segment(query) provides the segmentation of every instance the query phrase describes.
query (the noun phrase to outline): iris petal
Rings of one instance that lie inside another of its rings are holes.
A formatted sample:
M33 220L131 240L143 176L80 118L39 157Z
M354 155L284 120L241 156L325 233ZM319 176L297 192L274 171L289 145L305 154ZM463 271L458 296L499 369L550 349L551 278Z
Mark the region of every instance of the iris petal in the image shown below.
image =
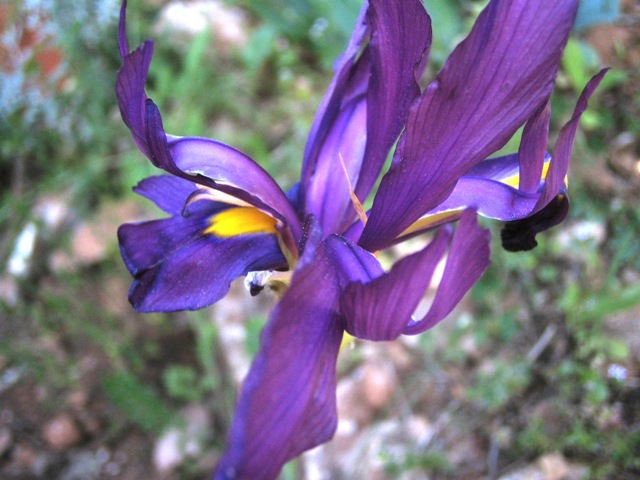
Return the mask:
M274 480L285 463L304 451L330 439L335 431L337 420L335 391L336 385L336 360L343 333L336 310L339 289L331 261L322 245L316 249L308 245L300 265L294 274L290 288L275 308L263 332L261 346L243 386L230 433L227 450L218 464L214 478L218 480Z
M545 104L552 91L562 50L568 37L578 4L576 0L561 0L550 2L508 2L493 0L482 12L469 35L454 51L438 76L411 109L405 133L399 142L390 170L383 178L360 242L368 250L382 249L418 218L444 201L453 189L458 178L473 166L503 146L520 126Z
M411 321L402 332L411 335L421 333L433 327L446 317L455 307L466 293L482 275L490 263L490 232L478 225L476 214L471 210L466 210L462 216L454 236L445 266L444 273L439 285L433 302L427 314L420 321Z
M239 236L227 239L222 239L203 233L207 226L207 219L227 207L202 200L191 206L188 216L177 215L170 218L120 226L118 235L122 256L134 279L130 292L130 300L135 309L142 312L159 311L193 310L205 307L217 301L227 293L231 281L249 271L271 269L286 265L275 235L260 234Z

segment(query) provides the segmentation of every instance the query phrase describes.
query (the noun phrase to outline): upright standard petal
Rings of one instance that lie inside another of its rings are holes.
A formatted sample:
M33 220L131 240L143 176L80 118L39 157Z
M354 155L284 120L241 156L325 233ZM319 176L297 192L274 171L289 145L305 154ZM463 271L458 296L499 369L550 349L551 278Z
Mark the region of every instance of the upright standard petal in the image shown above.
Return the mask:
M321 243L316 250L307 244L301 265L294 274L290 288L275 308L263 332L260 350L244 383L229 437L227 450L219 462L214 476L215 480L275 480L285 462L333 437L337 422L335 390L336 386L336 360L343 333L336 309L339 289L332 263Z
M374 202L368 222L359 243L370 251L380 249L391 242L417 219L446 199L453 189L457 180L470 168L503 146L520 126L545 104L552 90L562 52L570 31L578 4L577 0L564 0L540 2L493 0L480 15L468 37L456 48L442 70L411 109L404 134L399 143L389 172L384 176Z
M370 33L370 43L360 52L361 45L365 40L362 13L349 45L337 65L336 75L316 115L305 153L302 174L303 193L306 212L317 216L325 232L342 232L357 215L351 203L350 190L363 202L378 176L390 149L404 126L411 103L420 95L418 80L425 64L431 40L430 20L420 0L409 0L399 3L375 1L370 2L366 18Z

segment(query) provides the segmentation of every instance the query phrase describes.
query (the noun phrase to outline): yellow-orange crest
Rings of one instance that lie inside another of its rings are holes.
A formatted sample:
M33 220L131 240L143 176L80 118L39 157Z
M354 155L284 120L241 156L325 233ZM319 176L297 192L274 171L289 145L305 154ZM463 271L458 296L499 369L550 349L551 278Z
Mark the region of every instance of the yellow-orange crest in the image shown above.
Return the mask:
M263 233L276 233L276 220L269 215L253 207L233 207L216 214L209 218L209 225L204 231L205 234L210 234L220 238L229 238L241 235Z

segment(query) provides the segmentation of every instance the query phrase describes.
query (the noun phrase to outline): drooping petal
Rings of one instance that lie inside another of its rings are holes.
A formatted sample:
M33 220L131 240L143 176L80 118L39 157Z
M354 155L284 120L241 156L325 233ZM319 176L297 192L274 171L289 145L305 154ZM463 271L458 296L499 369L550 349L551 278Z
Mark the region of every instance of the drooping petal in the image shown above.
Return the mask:
M286 462L304 451L328 440L333 436L337 422L335 390L336 386L336 360L343 333L336 309L339 289L332 263L321 244L316 248L308 243L317 240L317 236L309 240L299 267L293 275L291 286L274 310L263 332L260 350L244 383L234 417L227 448L216 469L215 480L274 480Z
M578 4L577 0L560 0L552 2L514 2L493 0L481 14L468 37L456 48L438 76L411 108L405 132L398 145L390 170L383 178L360 242L368 250L382 249L418 218L446 199L461 176L473 166L503 146L520 126L545 104L552 90L561 54L570 31Z
M147 142L151 153L152 162L160 168L179 177L230 195L271 215L279 221L279 230L289 250L295 252L295 246L300 236L300 224L294 211L286 196L269 176L252 160L236 150L212 140L188 137L171 141L171 148L163 127L161 115L156 105L148 98L146 105ZM248 181L243 182L236 168L232 165L236 161L247 168L246 176ZM214 175L217 171L222 179L220 183L206 174ZM232 178L238 182L240 186L231 183ZM214 162L219 162L219 170ZM175 150L178 163L174 157ZM244 187L253 189L247 191ZM191 154L194 158L190 159Z
M218 190L243 198L244 194L238 195L239 191L249 193L253 197L247 202L257 206L263 206L289 226L299 235L299 229L297 216L286 195L271 176L251 158L234 148L211 139L192 137L182 137L169 140L168 144L171 155L177 168L188 175L205 177L213 180Z
M161 209L167 213L174 215L180 214L185 207L185 202L192 194L198 190L197 185L190 181L177 177L169 175L161 175L146 178L139 182L133 189L133 191L152 201Z
M442 229L431 243L421 251L403 258L396 263L389 273L382 275L367 283L356 281L349 284L341 297L340 310L345 322L345 330L354 337L367 340L378 341L392 340L398 337L409 322L413 313L426 292L438 262L445 252L451 236L448 230Z
M427 314L420 321L412 321L404 328L403 333L411 335L421 333L433 327L446 317L460 301L466 293L482 275L490 263L490 232L478 225L476 214L471 210L467 210L461 217L458 227L454 235L442 278L437 290L434 300Z
M178 215L169 218L121 226L118 231L121 253L126 266L135 278L130 291L130 300L135 309L140 312L190 310L202 308L216 302L227 293L231 281L249 271L277 268L286 265L275 235L263 233L232 236L227 238L220 238L207 232L213 218L227 210L227 206L201 200L190 206L186 216Z

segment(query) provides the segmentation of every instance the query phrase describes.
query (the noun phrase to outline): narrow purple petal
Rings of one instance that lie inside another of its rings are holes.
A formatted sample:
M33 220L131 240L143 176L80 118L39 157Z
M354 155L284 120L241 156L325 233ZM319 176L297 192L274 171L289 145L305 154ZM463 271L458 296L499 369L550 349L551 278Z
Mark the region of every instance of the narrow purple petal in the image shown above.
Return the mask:
M404 0L400 3L386 0L371 0L368 15L368 20L372 33L369 47L371 52L371 76L367 93L367 145L362 164L361 171L354 189L357 197L362 200L366 199L380 172L390 150L405 125L411 104L420 94L419 80L427 61L432 38L431 21L420 0Z
M197 185L193 182L177 177L169 175L160 175L146 178L139 182L133 189L133 191L152 201L161 209L167 213L174 215L180 214L185 206L185 202L194 191L197 191Z
M590 80L585 87L579 98L571 118L563 127L556 142L553 154L553 160L546 178L543 192L536 206L536 211L548 204L558 193L562 189L568 170L571 153L577 130L581 116L587 108L589 99L593 94L609 69L607 68L602 70L592 78Z
M118 48L120 56L123 61L130 51L127 37L126 32L126 15L127 1L123 0L120 11L119 18L118 41Z
M390 170L383 178L360 242L369 251L383 248L424 213L434 208L451 193L458 178L473 166L503 146L520 126L545 104L552 91L561 55L572 25L578 2L574 0L560 0L552 2L513 2L493 0L481 14L468 37L454 51L441 72L411 109L406 130L397 148Z
M310 134L302 170L305 210L316 215L326 233L341 232L356 218L356 212L351 203L349 192L352 187L357 197L364 201L378 176L390 149L405 124L410 105L421 92L417 80L424 65L431 39L430 20L419 0L411 0L397 3L375 1L370 4L367 17L371 38L369 45L360 53L360 43L364 41L365 25L361 15L349 45L337 65L336 76L319 109Z
M339 289L331 261L321 245L316 249L308 247L301 266L293 275L291 287L274 310L263 333L260 350L244 383L234 417L227 450L217 466L214 478L218 480L271 480L276 478L284 464L301 453L330 439L337 425L336 398L336 360L343 333L336 309Z
M140 47L123 58L123 63L117 75L116 84L116 94L121 115L124 122L130 130L137 146L144 155L150 158L150 153L146 138L145 109L146 94L144 88L153 52L153 42L145 41ZM124 28L123 22L120 29Z
M121 226L118 231L121 253L126 266L135 278L130 291L130 300L135 309L141 312L191 310L202 308L215 302L226 294L232 280L251 271L282 267L286 262L280 250L275 235L262 234L246 235L223 239L204 234L209 217L225 207L214 202L201 201L192 205L186 217L179 215L164 219Z
M548 141L550 110L550 104L548 101L527 123L524 128L518 154L520 167L519 172L519 189L524 192L533 193L538 191L542 175Z
M362 95L366 92L367 79L360 75L355 75L358 71L356 60L369 29L366 23L366 13L369 7L367 0L362 7L347 48L337 60L334 65L335 75L316 113L309 135L304 154L301 177L301 183L303 190L307 189L315 170L325 137L328 133L343 104L346 90L350 90L352 95L357 94ZM308 213L314 213L311 209ZM366 67L364 63L360 65Z
M454 235L442 278L432 305L423 319L410 322L402 332L411 335L421 333L433 327L446 317L460 301L466 293L481 276L490 263L490 232L478 225L476 214L472 210L468 210L462 215L457 229Z
M348 285L341 298L340 310L345 322L345 331L358 338L375 341L383 341L392 340L400 336L425 293L429 285L438 262L445 252L451 237L449 230L443 228L431 243L423 249L398 261L389 272L367 283L355 282Z

